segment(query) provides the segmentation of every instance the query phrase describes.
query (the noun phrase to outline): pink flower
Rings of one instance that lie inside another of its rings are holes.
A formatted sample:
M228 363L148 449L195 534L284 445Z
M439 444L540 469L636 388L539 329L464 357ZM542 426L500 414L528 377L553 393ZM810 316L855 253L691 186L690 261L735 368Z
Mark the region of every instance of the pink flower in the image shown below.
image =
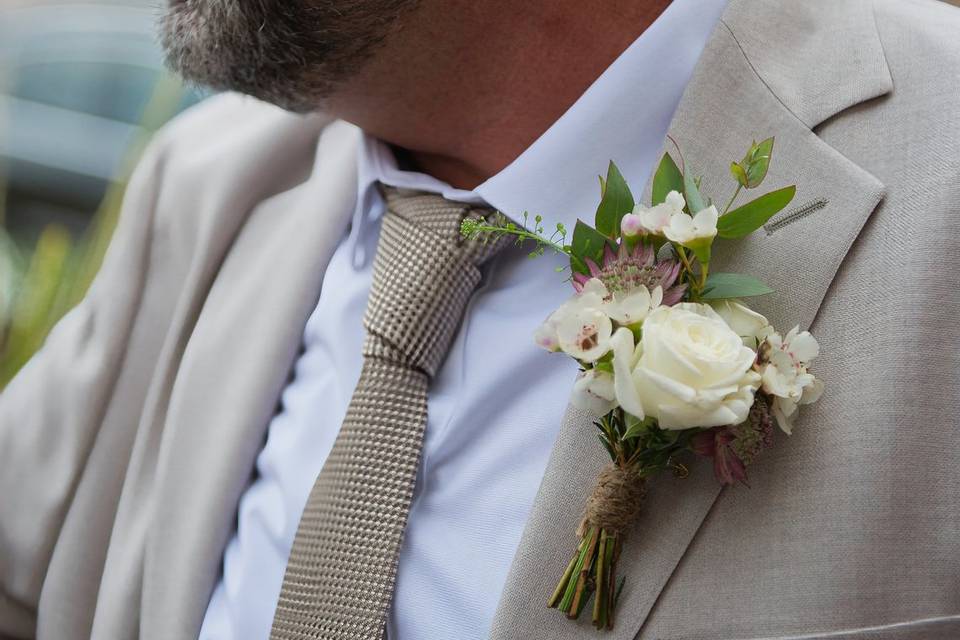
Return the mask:
M662 305L671 306L682 300L686 288L686 284L675 284L681 269L680 262L673 260L663 260L657 263L654 249L650 244L638 243L631 252L625 244L620 244L616 253L609 245L605 245L602 266L588 258L586 261L590 274L574 273L573 278L573 286L579 293L591 278L598 278L611 294L627 292L644 285L651 292L660 287L663 292Z

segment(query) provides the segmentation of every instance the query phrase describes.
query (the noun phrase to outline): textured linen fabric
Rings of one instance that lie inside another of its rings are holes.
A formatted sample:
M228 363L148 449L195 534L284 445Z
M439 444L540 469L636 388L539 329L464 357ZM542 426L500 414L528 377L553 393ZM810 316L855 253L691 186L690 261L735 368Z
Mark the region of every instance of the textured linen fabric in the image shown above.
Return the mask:
M778 292L757 303L780 325L809 324L824 347L816 371L829 385L824 396L751 470L751 487L718 491L702 464L686 482L667 477L650 488L646 507L624 548L621 616L608 638L731 638L921 640L958 637L960 626L960 454L957 449L959 304L950 261L960 248L960 126L956 96L960 93L960 12L943 3L910 0L782 2L778 0L731 0L670 127L711 192L725 193L728 162L742 156L745 137L778 136L768 188L796 182L798 207L825 200L803 215L785 212L778 226L726 247L717 268L746 269L773 283ZM316 305L321 286L357 206L357 156L365 144L361 133L346 123L294 116L247 99L225 94L185 115L160 135L132 181L115 241L92 291L0 398L0 638L180 640L197 637L244 492ZM544 608L541 591L575 543L563 534L579 505L559 499L586 487L602 460L585 416L569 414L521 542L500 530L467 525L456 533L469 541L442 557L473 557L471 532L517 549L490 635L502 638L596 638L588 624L572 624ZM475 412L513 390L533 423L556 405L532 403L516 381L566 375L553 393L566 395L574 372L547 354L506 375L464 362L454 347L430 409ZM474 300L466 322L481 308L499 309L506 322L477 338L483 343L519 332L506 330L525 302L494 263L490 278L505 289ZM473 486L491 500L524 485L476 473ZM540 287L557 282L548 267L510 255ZM460 376L465 385L490 391L484 400L458 406ZM523 469L537 449L518 447L502 470ZM523 495L503 508L502 519L511 523L526 516ZM490 421L488 430L526 437L519 424ZM471 431L456 438L470 447L489 435ZM489 594L501 590L490 576L475 568ZM454 476L438 473L427 480L440 489ZM436 605L471 612L448 597ZM438 489L423 505L435 507L444 496ZM488 359L521 343L487 349ZM343 367L355 382L360 362Z
M462 239L459 226L465 218L483 219L494 214L447 201L440 196L390 189L387 196L387 211L376 255L373 282L364 322L368 334L363 350L364 364L343 424L308 499L290 554L270 637L279 640L381 640L395 584L396 568L420 459L427 418L427 390L430 381L445 357L472 295L481 279L480 267L511 239L506 237Z

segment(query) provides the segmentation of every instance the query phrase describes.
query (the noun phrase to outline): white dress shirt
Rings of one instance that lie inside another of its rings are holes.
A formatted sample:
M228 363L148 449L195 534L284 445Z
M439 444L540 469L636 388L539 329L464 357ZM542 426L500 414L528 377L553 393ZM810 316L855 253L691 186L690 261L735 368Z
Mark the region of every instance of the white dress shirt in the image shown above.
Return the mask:
M440 193L451 199L490 205L519 220L525 210L543 215L548 228L560 221L571 231L578 216L591 223L599 196L597 179L613 158L638 196L655 166L669 122L709 35L719 19L725 0L675 0L546 133L504 170L470 192L455 189L427 175L399 170L390 149L372 137L365 140L360 156L357 204L351 227L330 261L316 308L305 327L303 349L257 460L255 478L240 499L237 528L224 552L222 578L211 597L200 636L202 640L267 640L288 556L308 494L334 442L360 372L363 323L383 209L376 182ZM461 329L430 389L423 453L400 559L388 634L392 640L486 639L513 556L565 411L577 366L569 359L545 352L534 346L532 334L543 318L573 292L555 268L566 262L555 254L529 260L524 249L513 247L494 259L468 308Z

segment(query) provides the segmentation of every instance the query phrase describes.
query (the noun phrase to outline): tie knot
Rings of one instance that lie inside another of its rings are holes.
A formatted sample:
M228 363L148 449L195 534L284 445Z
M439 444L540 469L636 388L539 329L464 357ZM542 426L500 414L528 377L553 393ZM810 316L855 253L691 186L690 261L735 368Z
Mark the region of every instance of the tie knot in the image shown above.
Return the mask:
M374 264L373 282L364 321L368 334L364 350L365 357L378 357L423 371L432 377L440 366L458 329L470 298L481 279L480 266L506 244L505 239L463 239L459 231L464 217L489 217L493 212L489 209L448 201L440 196L405 190L383 189L387 205Z

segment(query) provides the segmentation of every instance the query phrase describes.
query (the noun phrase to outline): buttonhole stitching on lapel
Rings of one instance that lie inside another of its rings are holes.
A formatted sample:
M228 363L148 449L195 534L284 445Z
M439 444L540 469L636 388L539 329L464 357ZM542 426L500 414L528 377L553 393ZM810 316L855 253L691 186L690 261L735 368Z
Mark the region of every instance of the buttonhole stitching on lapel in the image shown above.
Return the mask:
M792 223L802 219L817 211L826 207L828 203L828 199L820 198L806 204L783 213L776 215L763 226L767 236L771 235L776 231Z

